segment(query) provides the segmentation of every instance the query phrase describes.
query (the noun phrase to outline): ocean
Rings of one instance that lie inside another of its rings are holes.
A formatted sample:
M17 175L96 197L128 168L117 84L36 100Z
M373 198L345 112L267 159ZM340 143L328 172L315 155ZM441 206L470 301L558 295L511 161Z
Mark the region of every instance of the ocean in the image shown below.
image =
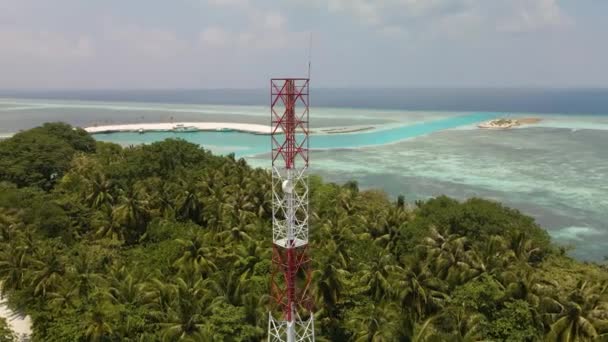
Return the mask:
M557 243L575 248L569 253L580 260L602 261L608 251L608 90L594 89L348 89L315 89L312 93L311 128L318 133L312 136L311 170L330 181L341 182L354 179L364 188L381 188L394 197L402 193L409 201L445 194L460 199L476 196L500 201L536 218L537 222L547 229ZM269 124L268 94L265 90L159 90L155 91L60 91L0 92L0 137L50 121L64 121L77 126L86 126L117 123L199 121L234 122ZM150 132L145 134L127 133L97 134L96 139L127 145L152 142L170 137L179 137L199 144L217 153L234 153L255 166L268 167L269 161L265 152L269 145L268 137L236 132ZM541 122L510 130L491 131L477 129L475 124L493 117L539 117ZM362 132L334 135L322 134L325 129L342 127L365 128Z

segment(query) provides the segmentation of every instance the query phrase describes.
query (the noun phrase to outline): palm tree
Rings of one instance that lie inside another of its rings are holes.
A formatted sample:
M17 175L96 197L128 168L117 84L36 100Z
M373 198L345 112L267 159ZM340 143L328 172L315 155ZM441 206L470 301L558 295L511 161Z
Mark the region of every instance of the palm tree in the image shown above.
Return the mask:
M17 231L23 229L23 224L18 216L19 213L15 210L10 209L0 208L0 243L8 243L15 238Z
M363 265L363 273L360 278L366 285L368 290L368 294L376 301L384 300L394 295L393 291L393 287L390 282L391 276L395 271L400 271L399 267L395 265L391 255L381 253L368 264Z
M180 219L185 220L190 220L201 225L203 223L202 218L202 213L203 207L198 195L198 189L195 183L182 181L180 184L180 190L177 197L176 202L177 214Z
M158 203L157 207L163 217L168 218L175 218L177 209L176 208L175 200L175 195L172 187L166 182L160 180L160 183L156 189L156 194L155 198Z
M551 329L546 338L547 341L571 342L580 341L595 341L599 336L598 332L589 318L584 316L581 306L576 303L570 303L567 307L563 316L551 325Z
M538 307L544 297L545 292L549 292L545 289L553 289L554 284L547 283L535 273L525 269L516 272L504 271L498 278L505 287L508 296L514 299L519 299L527 301L532 307ZM549 299L548 297L545 302Z
M90 179L87 179L87 195L85 196L85 200L88 205L93 208L100 208L104 206L111 206L114 202L114 198L113 194L114 187L113 183L110 179L106 178L106 175L100 172L95 172Z
M237 221L230 230L226 230L219 233L218 236L221 239L226 243L240 243L246 240L251 240L251 236L247 232L252 230L252 228L256 226L252 222L252 220L257 220L257 218L251 213L243 210L239 210L239 214L235 221Z
M263 328L267 323L267 319L266 319L268 307L268 295L257 296L251 293L247 293L242 296L242 306L245 312L245 322L253 326Z
M262 248L256 240L249 240L237 245L233 255L235 259L233 266L237 271L239 276L245 276L247 279L253 275L256 265L261 262L269 259L270 252L268 248Z
M429 236L424 241L424 245L429 258L432 262L433 269L437 274L439 278L447 281L450 285L455 286L485 272L486 269L480 257L472 250L467 249L467 238L454 234L450 234L447 230L440 234L435 227L431 227Z
M211 194L205 198L203 214L208 227L214 232L220 232L225 229L227 224L229 225L229 219L232 215L231 213L234 209L234 198L224 189L226 188L216 187L211 189Z
M132 241L140 237L144 232L148 222L150 219L150 212L148 204L147 195L140 189L135 189L132 187L126 192L121 192L119 199L119 204L116 208L116 217L119 222L132 229L130 233Z
M79 255L76 259L73 266L69 268L69 272L68 276L72 287L80 297L86 300L95 287L103 283L103 279L101 275L93 269L91 258L88 252L86 252Z
M133 275L125 266L116 266L110 270L109 285L105 294L106 298L115 304L124 304L137 305L142 300L141 291L143 284L136 278Z
M324 241L330 241L335 246L334 253L335 257L341 268L346 268L350 266L350 261L352 260L349 254L349 249L356 237L353 233L353 227L350 223L350 218L344 214L338 214L333 220L331 219L326 220L321 227L320 232Z
M400 242L399 237L404 226L410 219L410 214L401 207L391 207L386 214L385 227L383 231L375 237L375 243L383 248L386 252L393 252Z
M143 289L142 301L146 304L143 305L149 310L150 316L160 319L169 309L176 296L177 289L173 284L169 284L162 281L157 278L154 278L144 284Z
M331 260L326 260L318 264L321 266L312 273L313 289L313 297L317 299L319 307L326 311L329 317L335 318L336 305L340 300L345 281L343 279L345 271L338 268L336 266Z
M485 318L482 314L469 312L464 307L459 307L447 311L444 315L450 322L452 334L452 339L449 341L460 342L472 342L481 340L481 329Z
M483 262L486 266L487 270L491 273L504 271L507 266L513 263L516 259L515 253L509 247L503 237L495 235L489 238L487 242L485 242L481 249L481 257Z
M348 322L351 326L355 327L353 340L357 342L378 342L393 341L396 339L395 324L397 317L394 309L390 306L382 306L372 304L370 309L363 317L359 317L352 319Z
M204 244L202 235L192 231L189 239L175 239L183 247L183 255L173 263L185 272L192 272L199 273L203 275L206 275L216 270L217 267L210 257L213 254L211 249Z
M2 285L0 289L0 294L4 294L6 290L17 290L22 289L25 284L25 274L30 265L28 254L24 246L19 245L17 241L13 239L7 244L0 244L2 251L0 251L0 279L2 279Z
M435 330L433 329L433 325L434 321L438 318L438 316L434 316L427 319L419 324L413 324L411 331L406 332L405 336L412 336L408 339L413 342L425 342L431 340L435 337Z
M47 292L52 292L60 286L66 272L64 261L56 251L48 251L42 258L33 260L33 266L35 269L32 273L32 278L31 283L34 288L34 295L39 296L46 297Z
M114 207L107 206L103 209L95 212L92 219L92 225L95 230L95 236L99 238L107 238L118 241L125 242L125 227L121 223L118 218L119 213L117 211Z
M414 257L408 260L405 267L405 272L399 274L399 279L397 287L400 291L399 296L402 308L407 315L417 320L441 309L448 297L445 293L447 286L440 280L436 278L423 260Z
M269 174L263 170L256 170L247 183L245 190L249 195L249 203L251 206L251 212L255 213L260 218L268 218L272 212L271 207L271 194L272 194L270 182L260 182L256 180L269 178Z
M523 231L517 231L513 233L510 239L510 248L514 253L517 259L524 262L529 263L535 261L535 255L537 260L542 254L542 249L536 246L534 241L530 239L527 233Z
M109 322L111 320L110 316L114 309L103 303L98 303L98 305L94 305L89 312L85 315L85 330L84 335L88 341L95 342L112 340L113 329Z
M206 286L214 290L213 292L217 295L216 300L220 300L235 306L240 306L242 303L242 295L246 292L249 282L247 278L243 276L239 276L235 269L227 272L223 272L218 282L208 279L204 282Z
M556 336L566 341L570 339L576 340L577 337L580 340L595 338L603 334L608 333L608 297L606 296L608 292L608 282L597 284L590 283L589 281L581 280L570 294L567 301L562 306L561 312L557 315L549 315L559 317L551 326L550 336Z
M205 341L208 339L203 339L206 328L204 323L205 315L210 313L211 307L208 292L203 285L203 281L202 277L192 276L186 279L179 277L175 281L176 290L176 294L173 302L162 322L159 324L162 329L161 333L163 341L188 340L193 340Z
M62 284L62 286L58 288L58 290L54 292L47 293L48 303L50 307L59 311L66 309L72 309L78 307L81 303L80 297L78 293L77 288L71 287L66 284Z
M170 219L174 219L176 214L175 201L176 195L175 184L166 181L159 177L151 177L137 183L136 182L136 187L140 193L147 194L148 206L151 216L158 216Z
M368 231L371 235L372 239L377 239L382 236L384 236L390 233L389 225L385 213L380 211L374 211L366 215L364 224Z

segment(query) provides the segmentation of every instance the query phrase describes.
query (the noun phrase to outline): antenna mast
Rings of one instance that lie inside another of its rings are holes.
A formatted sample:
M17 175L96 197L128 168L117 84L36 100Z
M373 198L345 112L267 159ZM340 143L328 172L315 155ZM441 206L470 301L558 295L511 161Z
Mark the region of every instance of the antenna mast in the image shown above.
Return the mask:
M312 42L313 35L312 37L312 32L310 32L309 47L308 69L308 78L310 81L311 75L311 69L312 51Z

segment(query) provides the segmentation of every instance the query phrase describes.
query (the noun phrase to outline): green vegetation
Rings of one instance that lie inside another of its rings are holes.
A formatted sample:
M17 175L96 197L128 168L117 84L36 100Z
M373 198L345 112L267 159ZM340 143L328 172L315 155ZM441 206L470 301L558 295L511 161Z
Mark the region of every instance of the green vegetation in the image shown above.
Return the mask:
M86 133L61 124L48 124L0 142L0 278L11 305L31 315L34 323L33 341L258 341L266 336L271 242L270 174L265 170L252 168L231 156L219 157L184 141L174 140L128 148L93 141ZM598 265L575 262L551 244L548 235L528 217L491 201L472 199L462 203L442 196L410 207L401 197L394 202L379 190L360 191L355 181L340 186L311 178L312 236L314 268L312 290L315 299L317 340L352 341L602 341L608 332L608 273Z
M9 328L5 319L0 317L0 342L12 342L16 340L14 335Z

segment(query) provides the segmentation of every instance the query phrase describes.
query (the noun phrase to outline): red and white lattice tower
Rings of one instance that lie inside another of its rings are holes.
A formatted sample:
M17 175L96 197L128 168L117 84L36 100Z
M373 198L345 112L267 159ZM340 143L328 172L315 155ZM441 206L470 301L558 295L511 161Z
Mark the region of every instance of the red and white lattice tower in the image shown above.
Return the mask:
M311 278L310 259L307 252L309 235L308 218L308 185L307 172L309 160L309 79L297 78L271 79L271 122L273 214L273 247L271 293L274 304L269 314L268 341L284 342L314 341L314 325L309 290Z

